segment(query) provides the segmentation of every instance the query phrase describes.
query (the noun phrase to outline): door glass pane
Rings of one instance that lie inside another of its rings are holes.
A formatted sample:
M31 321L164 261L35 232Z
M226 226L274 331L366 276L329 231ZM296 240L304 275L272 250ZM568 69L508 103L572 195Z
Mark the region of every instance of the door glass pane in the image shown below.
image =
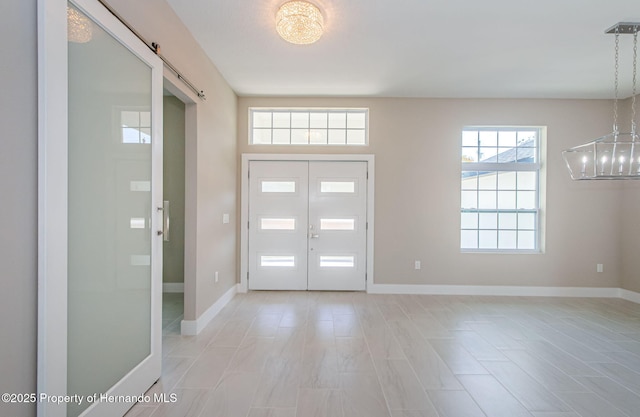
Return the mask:
M295 181L262 181L261 186L261 191L264 193L295 193L296 189L296 185Z
M151 353L151 231L146 221L151 215L151 68L102 29L87 18L85 22L91 27L91 39L85 43L68 42L69 74L68 201L68 394L86 397L95 393L105 393ZM76 417L90 405L85 401L79 404L68 403L68 416Z
M295 230L295 218L262 218L261 221L261 226L260 226L262 230Z
M355 265L355 256L336 256L332 255L328 256L324 255L319 257L320 261L320 267L328 267L332 268L336 267L341 268L353 268Z
M291 255L262 255L260 258L260 265L263 267L295 267L295 256Z
M321 193L355 193L355 181L321 181L320 189Z
M334 230L351 231L355 230L355 219L320 219L320 230Z

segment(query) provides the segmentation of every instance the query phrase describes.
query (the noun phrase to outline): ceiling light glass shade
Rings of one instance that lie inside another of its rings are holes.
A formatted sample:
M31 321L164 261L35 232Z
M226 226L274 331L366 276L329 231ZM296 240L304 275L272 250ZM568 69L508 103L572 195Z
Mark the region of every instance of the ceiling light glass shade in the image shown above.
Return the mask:
M632 179L640 179L640 142L636 133L613 133L588 143L565 150L562 153L573 180L593 180L602 179L609 180Z
M295 44L310 44L315 42L322 36L324 23L322 15L319 9L314 5L305 1L291 1L282 5L278 11L276 17L276 28L279 35L288 42Z
M89 18L76 9L71 7L67 7L67 23L68 41L76 43L88 43L92 38L93 33L92 28L92 23Z

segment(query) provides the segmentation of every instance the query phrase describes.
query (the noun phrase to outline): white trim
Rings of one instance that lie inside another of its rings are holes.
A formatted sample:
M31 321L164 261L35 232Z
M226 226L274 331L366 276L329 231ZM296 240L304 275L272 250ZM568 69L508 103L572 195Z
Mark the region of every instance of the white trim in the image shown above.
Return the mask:
M38 0L37 26L38 34L38 306L37 392L53 395L65 395L67 391L67 200L67 99L68 89L66 3L54 0ZM37 416L61 417L66 416L66 403L37 402Z
M620 288L622 289L619 289L620 292L619 297L622 299L636 303L640 304L640 293L624 289Z
M249 231L247 226L249 217L249 183L248 178L250 161L340 161L368 162L367 196L367 219L368 227L366 243L367 258L366 262L367 266L366 270L367 278L366 286L368 287L374 283L374 228L375 176L375 156L370 154L264 154L247 153L241 155L241 206L240 229L240 281L237 292L246 293L248 289L247 277L248 271L248 240Z
M413 285L375 284L368 287L368 293L377 294L405 294L428 295L471 295L494 296L521 296L544 297L573 297L596 298L623 298L632 300L621 295L621 291L625 291L632 294L637 294L637 302L640 302L640 294L635 293L617 288L569 287L547 287L525 286L488 286L450 285Z
M195 320L182 320L181 325L181 334L187 336L194 336L199 334L210 322L234 297L239 291L239 284L233 286L213 304L199 317Z
M178 283L167 282L163 283L163 293L184 293L184 283Z
M197 284L196 280L197 258L197 185L198 181L197 174L198 167L197 154L197 144L198 140L197 123L198 108L202 102L175 74L165 67L164 72L164 88L185 104L185 182L184 186L185 196L184 200L185 206L184 253L184 282L182 291L184 295L184 303L185 311L195 311Z

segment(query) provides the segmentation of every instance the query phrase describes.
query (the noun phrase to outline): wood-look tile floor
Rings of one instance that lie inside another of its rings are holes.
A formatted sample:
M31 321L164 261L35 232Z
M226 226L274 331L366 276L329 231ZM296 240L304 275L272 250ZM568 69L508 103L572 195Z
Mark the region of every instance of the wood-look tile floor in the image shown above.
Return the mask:
M599 299L393 295L373 295L359 293L301 292L254 292L237 295L198 337L180 337L181 301L173 294L165 298L163 377L148 393L177 394L177 403L135 405L127 417L467 417L635 417L640 415L640 305L617 299Z

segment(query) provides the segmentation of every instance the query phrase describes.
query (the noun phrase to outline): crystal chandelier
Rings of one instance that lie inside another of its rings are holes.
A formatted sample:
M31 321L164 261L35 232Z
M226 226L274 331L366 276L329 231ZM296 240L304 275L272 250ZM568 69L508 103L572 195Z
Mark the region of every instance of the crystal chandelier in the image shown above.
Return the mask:
M67 9L67 33L68 41L76 43L84 43L89 42L92 38L93 32L92 24L89 18L76 9L68 6Z
M590 142L563 151L563 156L573 180L618 179L640 179L640 143L636 129L636 78L637 56L637 36L640 29L640 23L619 23L605 32L615 34L615 67L614 112L613 132ZM618 78L619 56L619 34L633 34L633 79L631 129L630 133L620 133L618 126Z
M291 1L282 5L278 11L276 17L276 28L279 35L288 42L295 44L310 44L315 42L323 35L323 17L319 9L314 5L305 1Z

